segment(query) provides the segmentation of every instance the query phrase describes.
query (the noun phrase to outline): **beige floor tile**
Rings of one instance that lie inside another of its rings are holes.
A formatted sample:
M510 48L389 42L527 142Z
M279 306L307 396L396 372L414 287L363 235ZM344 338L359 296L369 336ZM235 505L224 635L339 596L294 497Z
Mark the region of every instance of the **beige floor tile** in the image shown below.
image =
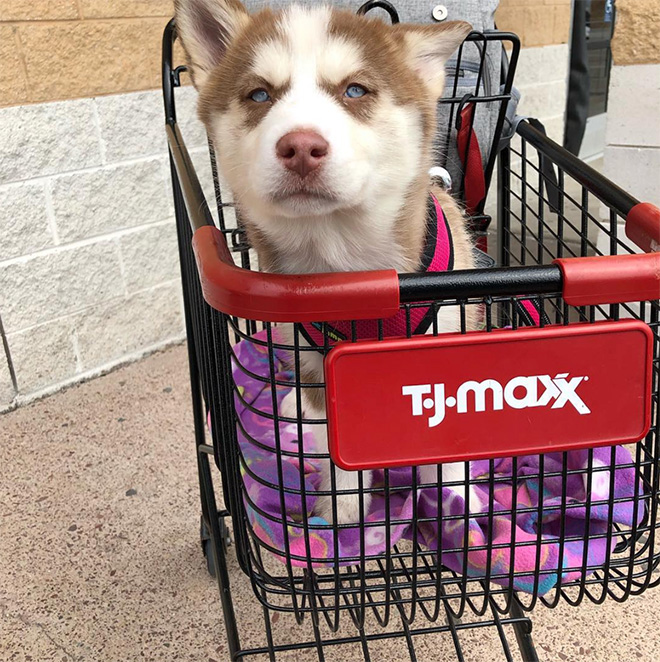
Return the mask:
M229 659L217 588L206 572L198 539L199 507L185 347L178 347L1 417L0 465L3 470L0 485L0 660L17 661L152 662L224 662ZM584 605L577 609L563 606L556 610L537 609L533 615L535 640L542 660L637 661L656 662L660 635L656 622L659 592L652 592L623 604ZM232 552L229 561L234 599L244 645L262 645L264 636L263 616ZM505 659L494 628L483 628L459 633L466 661L491 662ZM417 640L418 662L434 662L454 659L453 644L446 633ZM284 615L273 626L280 642L312 638L309 618L301 629ZM372 662L398 662L408 659L403 639L373 646ZM329 651L326 660L338 662L360 658L358 645ZM315 660L315 654L294 652L276 658L288 662Z

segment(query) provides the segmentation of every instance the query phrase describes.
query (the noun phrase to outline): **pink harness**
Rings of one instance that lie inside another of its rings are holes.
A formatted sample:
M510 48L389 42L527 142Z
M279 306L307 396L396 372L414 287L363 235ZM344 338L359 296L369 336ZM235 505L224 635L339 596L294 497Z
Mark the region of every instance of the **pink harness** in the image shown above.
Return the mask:
M431 195L429 200L426 239L421 271L438 272L452 270L454 265L453 245L450 228L441 206L435 196ZM314 322L301 324L301 333L310 344L320 350L326 347L330 347L343 340L379 339L379 320L359 320L354 322L340 321L321 323ZM409 309L410 330L411 334L424 334L432 323L434 311L431 305ZM382 321L382 337L403 337L408 335L406 310L402 309L395 315Z

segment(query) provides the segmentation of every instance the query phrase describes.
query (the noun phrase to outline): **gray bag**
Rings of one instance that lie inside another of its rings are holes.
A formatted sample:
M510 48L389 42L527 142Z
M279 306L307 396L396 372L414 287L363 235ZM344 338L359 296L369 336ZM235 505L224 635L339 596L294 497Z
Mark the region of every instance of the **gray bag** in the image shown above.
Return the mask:
M476 31L492 30L494 26L494 14L499 4L499 0L445 0L440 4L431 0L391 0L399 15L401 22L412 23L434 23L442 16L442 20L464 20L470 22ZM242 0L251 13L267 6L277 9L292 4L316 6L322 3L317 0ZM327 3L339 7L345 7L356 12L365 0L332 0ZM377 9L373 9L374 15L383 10ZM447 13L438 11L440 7L445 9ZM387 19L387 14L383 11L382 15Z

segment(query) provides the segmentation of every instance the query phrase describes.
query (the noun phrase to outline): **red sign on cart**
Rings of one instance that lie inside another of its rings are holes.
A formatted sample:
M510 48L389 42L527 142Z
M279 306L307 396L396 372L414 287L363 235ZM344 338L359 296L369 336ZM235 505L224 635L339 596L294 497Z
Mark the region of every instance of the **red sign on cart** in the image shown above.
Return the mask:
M651 413L652 331L640 321L620 321L529 329L428 336L376 342L341 343L328 354L325 361L329 442L332 459L339 467L349 470L380 468L459 461L577 449L639 441L649 432Z

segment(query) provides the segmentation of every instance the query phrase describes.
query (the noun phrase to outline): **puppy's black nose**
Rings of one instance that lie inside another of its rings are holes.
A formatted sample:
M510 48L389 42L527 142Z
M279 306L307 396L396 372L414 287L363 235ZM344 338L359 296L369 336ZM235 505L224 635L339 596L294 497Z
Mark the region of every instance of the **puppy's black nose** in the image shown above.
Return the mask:
M297 173L301 178L305 178L308 174L319 167L328 153L329 145L323 137L312 131L295 131L287 134L278 141L276 148L277 155L287 169Z

